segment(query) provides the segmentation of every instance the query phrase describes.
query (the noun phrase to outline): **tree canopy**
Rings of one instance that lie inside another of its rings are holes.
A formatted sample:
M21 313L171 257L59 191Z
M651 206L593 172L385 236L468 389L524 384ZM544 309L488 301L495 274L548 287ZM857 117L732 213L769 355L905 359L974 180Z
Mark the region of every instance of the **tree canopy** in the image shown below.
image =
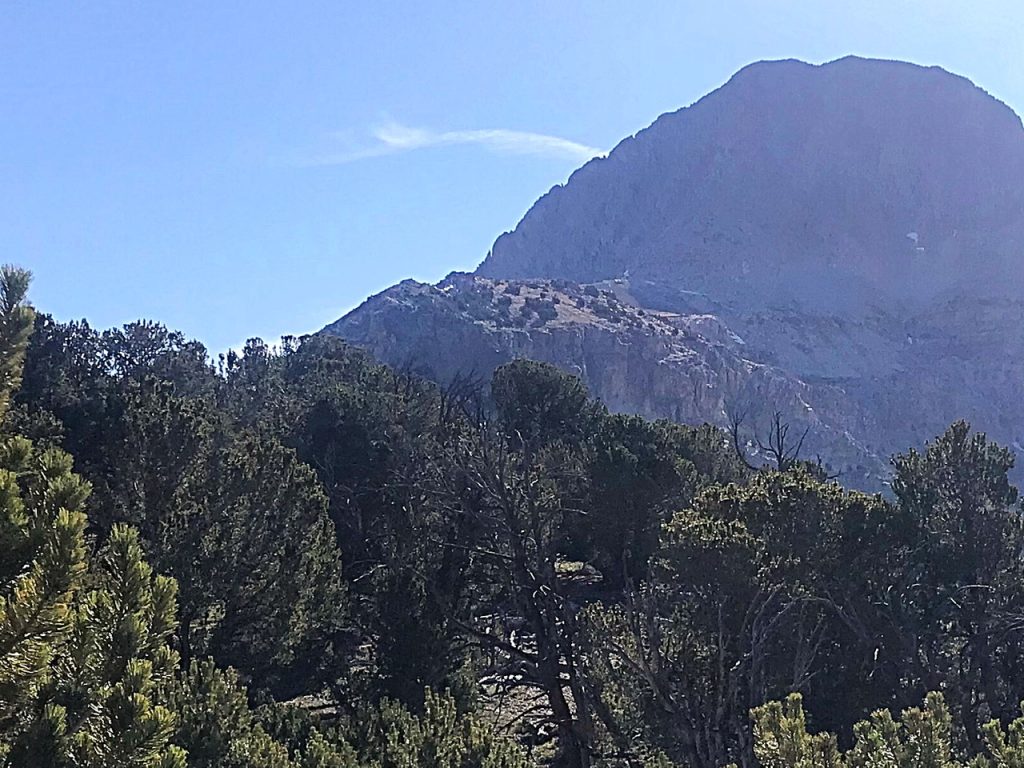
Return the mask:
M893 458L890 493L873 496L847 490L790 450L774 468L751 468L730 435L709 425L688 426L611 413L574 377L541 363L515 361L499 368L489 383L468 375L440 385L388 368L337 339L318 335L270 346L256 339L212 362L201 345L150 321L105 331L36 314L27 301L29 274L10 266L0 273L0 766L475 768L675 766L1009 766L1021 763L1024 687L1024 531L1017 491L1008 480L1014 454L959 421L930 443Z

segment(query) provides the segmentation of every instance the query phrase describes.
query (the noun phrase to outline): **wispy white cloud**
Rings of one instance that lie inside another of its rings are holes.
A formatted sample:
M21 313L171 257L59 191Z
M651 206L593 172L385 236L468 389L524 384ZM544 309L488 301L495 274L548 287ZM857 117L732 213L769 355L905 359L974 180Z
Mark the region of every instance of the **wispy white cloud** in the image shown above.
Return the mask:
M392 121L377 127L371 131L367 141L356 145L349 136L337 136L349 146L340 151L328 152L306 159L303 164L320 166L344 164L365 159L409 152L432 147L464 145L476 145L494 153L520 155L538 155L568 159L581 162L605 154L605 151L560 137L537 133L502 129L457 130L441 132L407 126Z

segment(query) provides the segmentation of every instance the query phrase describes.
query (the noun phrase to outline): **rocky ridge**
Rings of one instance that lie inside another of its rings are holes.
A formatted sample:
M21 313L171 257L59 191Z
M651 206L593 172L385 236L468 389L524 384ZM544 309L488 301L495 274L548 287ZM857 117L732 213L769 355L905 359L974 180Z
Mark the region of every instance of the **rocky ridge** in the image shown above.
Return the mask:
M519 357L548 362L577 375L611 410L688 423L713 423L728 429L734 417L744 416L743 435L750 439L755 429L763 436L776 409L792 424L794 433L808 432L804 453L808 458L820 457L861 485L875 486L884 473L883 463L871 445L861 442L848 427L853 424L864 434L868 416L846 400L843 391L827 383L806 383L779 368L748 357L745 341L713 315L649 310L636 304L625 280L582 285L563 280L494 280L473 275L453 274L436 286L407 280L369 299L363 306L325 329L371 351L378 358L444 383L458 376L487 376L496 366ZM752 442L745 447L756 461L758 447Z

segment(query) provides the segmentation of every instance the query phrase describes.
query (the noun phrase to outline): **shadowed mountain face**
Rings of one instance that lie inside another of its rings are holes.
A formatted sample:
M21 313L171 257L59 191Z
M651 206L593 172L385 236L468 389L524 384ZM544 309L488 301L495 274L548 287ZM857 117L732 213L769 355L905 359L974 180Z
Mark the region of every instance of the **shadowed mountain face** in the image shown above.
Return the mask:
M587 282L624 276L706 294L717 302L743 309L782 306L857 315L880 303L930 300L945 291L970 287L988 296L994 274L1014 277L1019 288L1024 268L1014 250L1022 233L1024 201L1024 137L1018 116L969 82L938 69L899 63L849 58L819 67L792 61L755 64L741 71L726 85L689 108L660 117L651 127L622 142L607 158L593 160L535 204L514 232L501 236L478 271L482 276L508 278L563 278Z
M807 448L847 473L848 483L878 487L890 452L919 444L957 418L966 418L1004 443L1015 444L1024 432L1024 301L1024 129L1014 112L966 80L943 71L903 63L847 58L820 67L793 61L755 63L691 107L666 115L601 158L590 162L538 201L514 230L500 237L474 277L455 277L435 287L404 283L383 293L328 328L394 363L417 362L442 379L461 369L483 373L512 356L538 357L576 372L613 408L690 421L727 422L731 414L745 413L752 428L776 410L809 432ZM601 303L610 300L625 319L610 324Z

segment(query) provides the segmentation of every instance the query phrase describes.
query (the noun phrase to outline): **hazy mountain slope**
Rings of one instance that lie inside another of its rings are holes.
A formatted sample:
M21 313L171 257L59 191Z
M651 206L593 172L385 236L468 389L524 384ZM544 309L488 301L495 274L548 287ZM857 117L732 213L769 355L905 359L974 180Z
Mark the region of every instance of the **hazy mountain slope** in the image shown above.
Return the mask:
M961 416L1013 445L1024 434L1024 328L1024 129L1014 112L969 82L942 69L849 57L820 67L793 61L755 63L691 107L667 114L602 158L590 162L538 201L513 231L500 237L473 279L459 278L433 288L405 283L373 299L328 329L369 347L386 362L426 361L439 379L458 369L484 372L515 355L544 359L578 372L612 408L685 420L724 423L729 404L762 418L776 408L812 429L811 443L835 464L875 485L888 453L918 444ZM581 289L571 284L605 281L629 312L663 313L693 330L684 343L654 322L640 336L632 325L607 326L586 315L535 327L486 306L522 280L564 280L570 296ZM679 378L682 372L710 392L691 398ZM475 304L471 313L449 311L461 300Z
M928 300L944 290L966 288L964 267L971 266L972 287L986 294L992 286L982 279L1007 269L1019 282L1022 268L1016 257L1024 219L1024 136L1018 116L969 82L939 69L849 57L821 67L790 61L752 64L694 106L660 117L652 126L619 144L607 158L593 160L537 202L512 233L501 236L478 271L482 276L510 278L545 277L589 281L628 276L707 294L717 302L744 308L797 304L802 308L850 314L882 300Z

